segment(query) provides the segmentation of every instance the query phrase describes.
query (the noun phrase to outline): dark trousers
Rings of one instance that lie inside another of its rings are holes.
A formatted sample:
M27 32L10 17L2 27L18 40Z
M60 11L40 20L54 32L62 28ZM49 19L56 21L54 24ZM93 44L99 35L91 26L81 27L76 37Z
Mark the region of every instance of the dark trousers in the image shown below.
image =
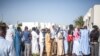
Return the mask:
M100 56L98 55L99 53L99 43L97 42L91 42L91 56Z
M73 43L73 41L69 41L71 42L68 42L68 55L72 55Z

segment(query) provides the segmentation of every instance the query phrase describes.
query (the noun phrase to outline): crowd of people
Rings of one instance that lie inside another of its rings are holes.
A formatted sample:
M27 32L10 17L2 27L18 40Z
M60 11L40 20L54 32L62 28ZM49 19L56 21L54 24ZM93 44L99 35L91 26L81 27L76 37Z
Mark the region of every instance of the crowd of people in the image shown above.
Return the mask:
M98 40L99 38L99 30L98 26L94 25L92 30L91 31L85 26L82 27L70 25L69 26L68 28L63 28L56 25L53 25L49 28L40 28L34 27L30 30L26 25L24 31L22 31L20 27L15 28L13 25L9 25L7 28L7 25L4 23L0 23L0 56L98 56L99 48Z

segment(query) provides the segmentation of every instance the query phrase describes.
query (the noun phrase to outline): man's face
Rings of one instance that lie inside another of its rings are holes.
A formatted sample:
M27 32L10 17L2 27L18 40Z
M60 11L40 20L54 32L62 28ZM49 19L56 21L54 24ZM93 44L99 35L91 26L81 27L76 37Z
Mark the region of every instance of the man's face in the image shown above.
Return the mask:
M2 28L1 30L0 28L0 36L5 37L6 33L6 28Z

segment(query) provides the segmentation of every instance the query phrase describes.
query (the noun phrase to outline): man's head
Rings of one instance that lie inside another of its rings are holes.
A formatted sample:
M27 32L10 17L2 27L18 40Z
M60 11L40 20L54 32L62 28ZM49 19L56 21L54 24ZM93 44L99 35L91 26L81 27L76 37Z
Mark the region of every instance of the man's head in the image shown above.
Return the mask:
M72 24L70 24L69 27L70 30L74 30L72 29L74 28Z
M84 29L87 29L87 26L84 26Z
M31 29L34 31L36 31L36 28L34 27Z
M16 28L18 29L16 30L21 31L21 28L19 27Z
M5 37L6 33L7 26L6 23L1 22L0 25L0 36Z
M47 33L50 33L50 29L47 29Z
M97 25L95 25L92 27L94 30L98 30L99 29Z
M28 28L29 27L25 26L25 30L28 30Z

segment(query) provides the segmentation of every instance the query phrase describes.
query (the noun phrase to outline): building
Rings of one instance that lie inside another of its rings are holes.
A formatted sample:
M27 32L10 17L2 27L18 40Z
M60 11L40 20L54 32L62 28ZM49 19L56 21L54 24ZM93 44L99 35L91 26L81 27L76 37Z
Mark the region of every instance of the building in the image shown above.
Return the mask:
M47 22L49 23L42 22L38 23L40 22L22 22L22 29L23 31L26 25L29 29L32 29L32 27L45 28L49 28L53 25L56 25L53 23Z
M93 7L89 9L89 10L84 17L84 25L85 25L90 29L92 29L92 26L95 25L97 25L100 29L100 5L94 5Z

